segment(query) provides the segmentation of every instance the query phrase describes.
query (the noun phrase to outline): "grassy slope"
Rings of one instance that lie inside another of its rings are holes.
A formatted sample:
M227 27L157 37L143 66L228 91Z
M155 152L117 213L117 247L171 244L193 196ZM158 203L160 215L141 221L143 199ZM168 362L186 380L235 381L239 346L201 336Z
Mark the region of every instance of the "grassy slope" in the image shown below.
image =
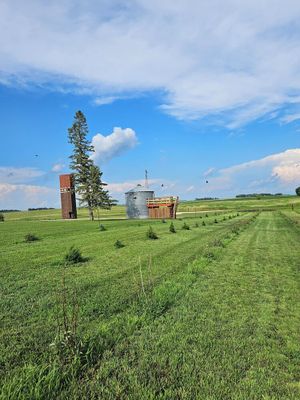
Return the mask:
M4 294L1 301L2 319L4 326L1 341L4 372L11 370L11 377L6 378L2 398L56 398L60 392L61 398L163 398L201 398L207 399L246 398L296 398L297 333L296 329L300 322L297 310L296 271L298 258L299 228L283 215L275 213L264 213L238 236L232 232L232 225L242 225L252 217L247 215L213 224L214 217L204 218L208 225L172 235L168 233L168 225L157 221L152 223L161 240L150 242L143 237L149 221L111 221L106 223L107 232L97 232L96 224L80 221L70 223L54 222L18 222L18 233L13 222L2 224L1 281ZM74 378L49 361L49 345L55 334L54 310L57 290L61 276L58 264L69 245L75 243L91 258L87 263L67 270L67 282L71 287L76 284L81 307L80 334L95 356L75 368ZM31 229L43 239L39 242L28 244L22 243L22 237ZM147 295L142 297L138 261L140 254ZM128 246L116 251L112 245L116 239L122 240ZM298 218L299 214L287 212L288 218ZM150 271L147 264L151 253L153 265ZM218 247L217 239L222 240L226 247ZM177 229L183 222L176 221Z

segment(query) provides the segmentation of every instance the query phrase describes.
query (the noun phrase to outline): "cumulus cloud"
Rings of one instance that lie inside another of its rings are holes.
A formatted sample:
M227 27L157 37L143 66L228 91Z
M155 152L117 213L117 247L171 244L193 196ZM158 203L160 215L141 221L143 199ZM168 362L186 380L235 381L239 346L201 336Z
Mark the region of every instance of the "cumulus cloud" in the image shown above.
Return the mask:
M255 160L231 166L227 168L216 170L210 178L208 183L205 187L205 190L210 193L227 193L231 195L235 195L239 192L248 193L253 191L262 192L269 191L278 192L282 191L286 192L294 192L295 187L300 184L300 148L290 149L283 152L271 155Z
M164 111L182 119L213 117L213 120L225 124L232 129L260 117L267 115L280 118L280 109L288 110L300 104L300 2L293 0L243 0L202 0L179 1L137 0L131 2L103 0L99 1L77 2L70 0L45 2L12 0L3 0L0 5L0 82L9 85L36 85L49 87L53 90L73 91L93 94L100 105L109 102L118 97L156 90L165 94L161 102Z
M114 157L119 155L126 151L126 150L134 148L138 143L137 137L135 132L132 128L127 128L123 129L119 127L115 127L110 135L104 136L99 133L95 135L92 139L92 144L94 147L95 151L92 156L95 161L101 163L108 161Z
M59 193L57 189L42 186L30 185L18 184L0 183L0 209L26 209L30 207L53 207L59 205Z

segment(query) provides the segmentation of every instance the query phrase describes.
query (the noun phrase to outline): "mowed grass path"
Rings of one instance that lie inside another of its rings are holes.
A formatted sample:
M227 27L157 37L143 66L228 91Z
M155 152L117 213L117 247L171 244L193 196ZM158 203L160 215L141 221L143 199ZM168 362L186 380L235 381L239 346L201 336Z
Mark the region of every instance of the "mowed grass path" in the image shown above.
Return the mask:
M164 399L299 399L299 367L300 363L299 344L300 331L299 294L299 230L290 225L279 213L262 213L251 226L220 252L218 260L204 264L200 260L193 265L197 279L184 298L166 315L144 330L138 336L118 347L114 355L108 353L106 362L99 367L98 378L93 380L99 392L104 392L104 397L113 399L123 390L133 398ZM103 389L103 375L109 377ZM117 359L118 368L113 367Z
M77 221L72 225L36 225L37 232L43 240L29 245L22 243L21 239L28 228L25 222L19 225L19 233L13 232L7 224L3 238L2 267L1 277L4 293L2 300L2 358L4 385L1 398L37 399L41 398L152 399L299 399L299 286L297 288L300 229L283 214L266 212L247 225L252 218L250 214L244 215L214 224L214 217L205 218L208 225L173 235L167 232L167 226L159 221L152 224L161 238L157 241L145 241L144 232L150 222L109 222L107 232L94 232L95 225ZM83 246L84 255L91 255L89 262L67 270L67 282L72 287L76 285L81 308L80 334L89 347L89 354L80 365L68 370L49 358L49 345L55 334L55 295L61 276L58 263L69 243ZM123 240L128 245L119 251L112 248L115 239ZM146 294L141 291L139 256ZM149 255L154 263L149 267ZM182 221L175 224L180 228Z

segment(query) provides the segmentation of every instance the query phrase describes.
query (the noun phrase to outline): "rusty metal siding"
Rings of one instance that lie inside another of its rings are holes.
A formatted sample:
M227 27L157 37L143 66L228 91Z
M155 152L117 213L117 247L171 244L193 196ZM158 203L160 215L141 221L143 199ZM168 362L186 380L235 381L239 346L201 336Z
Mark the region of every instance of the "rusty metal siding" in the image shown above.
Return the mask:
M59 176L60 182L61 207L62 214L62 218L65 219L77 219L76 199L75 195L74 178L72 174L65 174Z

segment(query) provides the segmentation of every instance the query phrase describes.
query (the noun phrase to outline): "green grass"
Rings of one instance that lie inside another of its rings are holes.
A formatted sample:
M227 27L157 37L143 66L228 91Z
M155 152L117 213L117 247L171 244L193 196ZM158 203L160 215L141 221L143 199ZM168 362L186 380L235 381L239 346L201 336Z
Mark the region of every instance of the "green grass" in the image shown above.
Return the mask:
M101 222L107 230L99 232L98 223L84 220L70 221L45 221L37 220L6 220L0 227L1 331L0 335L1 377L0 399L274 399L299 399L299 329L300 325L299 300L299 260L300 214L287 207L279 207L282 211L254 213L225 211L219 217L212 213L202 219L190 217L175 221L176 234L169 233L169 225L156 221L107 220ZM74 296L79 305L78 329L68 335L76 344L71 345L57 333L58 322L62 322L64 305L66 317L72 317ZM85 262L64 267L64 257L71 245L80 249ZM160 239L150 241L145 235L151 224ZM40 239L31 243L24 243L24 237L29 231ZM62 282L64 278L66 301L62 302ZM116 249L114 245L118 239L126 246ZM180 229L185 221L191 230Z
M268 196L253 198L225 199L219 200L193 201L183 201L179 203L178 216L187 216L191 214L201 215L201 213L209 212L248 211L257 211L285 209L291 209L293 205L298 211L300 208L300 196L280 196L276 197L272 196ZM5 220L25 220L29 221L34 220L56 220L61 219L61 209L50 209L52 210L32 211L27 211L4 213ZM126 218L126 213L125 206L121 205L116 205L110 210L99 210L99 218L102 219L107 219ZM78 219L88 219L88 210L84 208L78 208ZM95 218L98 218L97 212L95 212Z

